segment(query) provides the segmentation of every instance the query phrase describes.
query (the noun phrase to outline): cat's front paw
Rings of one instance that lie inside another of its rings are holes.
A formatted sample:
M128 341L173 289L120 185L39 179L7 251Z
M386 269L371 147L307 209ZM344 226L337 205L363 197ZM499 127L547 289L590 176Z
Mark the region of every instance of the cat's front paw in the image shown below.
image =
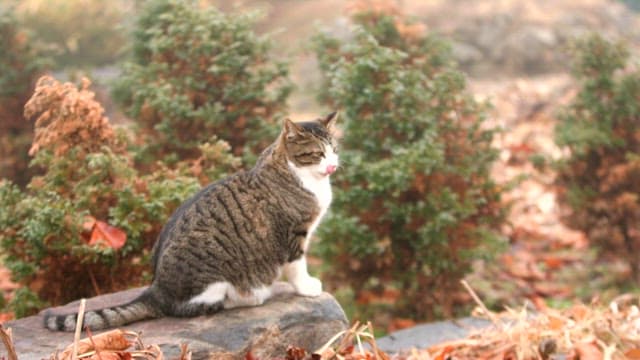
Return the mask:
M314 297L319 296L322 292L322 284L320 280L314 277L309 276L293 284L298 294L303 296Z

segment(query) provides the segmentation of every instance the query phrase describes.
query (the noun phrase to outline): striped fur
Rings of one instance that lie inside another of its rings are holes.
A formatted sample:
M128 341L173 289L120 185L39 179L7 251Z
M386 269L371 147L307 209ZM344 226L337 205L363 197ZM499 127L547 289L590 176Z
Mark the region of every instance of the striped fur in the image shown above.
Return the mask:
M153 282L138 298L127 304L85 313L84 325L94 330L118 326L145 319L166 316L189 317L215 313L224 308L259 305L271 296L271 285L284 273L300 295L317 296L322 292L321 282L308 274L304 255L311 236L327 209L331 200L329 177L338 164L335 143L331 129L336 118L336 113L317 120L297 123L286 120L279 138L262 153L256 164L251 170L240 172L205 187L177 209L162 230L154 247L152 261L154 276ZM45 314L44 325L51 330L73 331L78 314L59 315Z

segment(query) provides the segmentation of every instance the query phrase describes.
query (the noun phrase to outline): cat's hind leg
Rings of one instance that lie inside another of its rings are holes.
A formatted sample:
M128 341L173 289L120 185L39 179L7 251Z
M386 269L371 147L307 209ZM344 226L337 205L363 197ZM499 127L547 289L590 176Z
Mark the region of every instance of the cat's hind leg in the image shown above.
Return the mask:
M233 287L227 282L216 282L208 285L203 292L195 296L188 301L178 304L173 310L172 315L182 317L192 317L202 315L212 314L221 311L224 307L224 300L229 287Z
M254 288L247 292L238 291L234 286L230 285L227 289L227 292L224 304L225 309L238 307L255 306L263 304L273 293L271 286L262 286Z

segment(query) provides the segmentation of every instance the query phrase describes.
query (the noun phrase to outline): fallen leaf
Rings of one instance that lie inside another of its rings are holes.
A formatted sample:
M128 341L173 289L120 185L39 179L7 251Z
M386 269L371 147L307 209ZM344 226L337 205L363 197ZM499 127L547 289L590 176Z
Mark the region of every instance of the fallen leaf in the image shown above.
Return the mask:
M548 325L549 329L554 330L561 330L565 325L565 320L559 317L551 315L549 315L548 318Z
M589 311L588 307L583 304L575 304L575 305L571 307L568 311L568 313L571 317L572 318L577 321L581 321L582 320L588 315Z
M444 360L448 358L447 355L453 351L454 350L453 346L447 346L432 358L435 360Z
M544 312L549 309L549 308L544 298L540 296L532 296L530 299L533 304L538 311Z
M8 312L4 313L0 313L0 323L2 323L16 319L15 318L15 316L13 312Z
M624 354L627 359L636 360L640 360L640 349L638 348L634 348L625 352Z
M123 351L131 346L131 342L126 337L126 333L122 330L117 329L109 331L96 335L92 336L92 338L84 338L78 342L77 353L82 354L97 350L102 352L113 351ZM61 353L60 360L72 359L73 344L71 344Z
M552 296L557 298L568 297L573 294L573 289L570 287L564 284L552 281L540 281L532 284L532 286L536 293L544 297L550 297Z
M391 332L408 328L412 327L416 325L416 323L413 319L401 318L397 318L392 320L391 324L387 327L387 332Z
M593 342L579 342L581 343L576 343L575 347L578 357L578 359L583 360L603 360L603 353L597 345Z
M479 358L489 360L509 360L516 359L515 352L516 344L509 342L506 343L486 350L488 351Z
M565 259L562 258L558 256L549 255L544 258L544 262L547 268L550 269L558 269L564 266L565 264Z
M306 353L305 349L297 347L292 346L288 346L287 350L286 351L287 354L285 359L288 360L302 360L306 357Z
M349 345L343 348L344 349L339 349L338 354L343 355L351 354L352 353L354 349L354 345L353 344L349 344Z
M89 241L89 245L103 244L116 250L121 248L125 244L127 236L124 231L116 227L110 225L102 221L96 221L93 227L90 240Z
M528 251L521 250L511 254L505 254L501 256L502 263L506 271L507 271L513 276L527 280L541 280L545 279L545 274L540 269L534 256Z

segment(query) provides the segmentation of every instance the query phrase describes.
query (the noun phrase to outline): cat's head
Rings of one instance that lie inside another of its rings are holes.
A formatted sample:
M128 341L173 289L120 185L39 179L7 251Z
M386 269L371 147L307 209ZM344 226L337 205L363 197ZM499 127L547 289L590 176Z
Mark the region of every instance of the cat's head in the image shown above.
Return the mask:
M334 136L335 132L335 123L337 119L337 111L327 116L311 121L296 122L286 119L284 123L282 133L280 139L281 145L281 149L285 154L289 165L299 177L304 176L309 176L318 179L326 177L335 172L338 166L338 157L336 140Z

